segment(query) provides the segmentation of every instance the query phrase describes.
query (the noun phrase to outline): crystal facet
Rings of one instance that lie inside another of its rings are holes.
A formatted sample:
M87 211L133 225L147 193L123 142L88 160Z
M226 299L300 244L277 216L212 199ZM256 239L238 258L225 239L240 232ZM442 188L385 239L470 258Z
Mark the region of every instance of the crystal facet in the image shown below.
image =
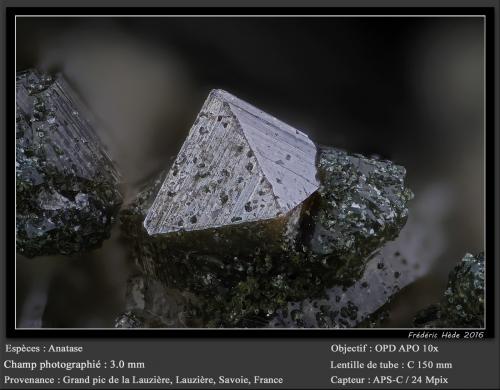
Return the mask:
M189 313L190 323L207 327L269 327L270 320L290 302L325 296L329 287L352 283L361 276L372 252L387 241L395 238L406 221L407 211L406 204L413 194L404 186L405 170L391 162L371 159L330 148L317 148L304 134L224 92L212 91L196 120L172 168L164 172L141 192L136 199L121 215L123 230L131 247L133 257L144 273L144 284L160 283L180 298L191 295L181 313ZM155 287L157 293L143 296L166 327L171 317L161 306L152 304L163 289ZM144 318L144 310L138 307L134 313ZM147 319L144 326L154 326Z
M144 226L150 235L167 233L183 230L197 230L270 219L287 214L318 189L315 164L316 148L306 135L243 101L222 90L214 90L209 95L163 184L144 222Z
M59 75L55 77L41 74L34 70L18 72L16 79L16 233L17 252L29 257L61 254L65 255L95 248L109 235L112 223L118 211L122 198L117 188L119 175L102 145L90 121L91 116L63 77Z

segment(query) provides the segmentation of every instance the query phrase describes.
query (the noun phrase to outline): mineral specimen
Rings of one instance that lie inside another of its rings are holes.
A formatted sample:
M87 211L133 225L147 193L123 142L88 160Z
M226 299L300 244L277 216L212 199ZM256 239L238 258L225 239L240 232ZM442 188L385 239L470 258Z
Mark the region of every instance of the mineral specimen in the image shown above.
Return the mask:
M413 195L404 185L405 170L390 162L370 159L331 148L317 148L304 134L223 91L212 91L196 120L173 166L145 189L122 214L123 230L132 248L133 256L149 280L157 279L166 287L196 296L190 302L192 314L205 326L265 326L274 313L291 301L325 296L326 288L339 284L348 284L359 278L371 253L385 242L395 238L407 219L406 203Z
M326 289L325 297L305 299L301 301L290 302L283 308L277 311L275 316L268 322L267 327L306 328L341 328L364 327L380 327L387 316L387 306L398 293L404 288L429 272L431 266L444 250L439 221L429 219L418 212L419 207L424 203L426 213L429 209L427 200L419 197L410 214L408 220L396 240L387 242L373 254L369 255L363 274L356 282L349 286L337 285ZM433 218L436 213L431 213Z
M414 321L415 327L438 328L480 328L484 327L484 314L485 260L483 252L477 255L476 257L468 252L450 273L447 288L441 301L437 304L432 305L418 313Z
M272 219L286 214L298 206L318 188L315 165L316 148L306 135L222 90L213 90L208 97L146 217L144 225L149 235L162 234L178 231L199 230Z
M308 222L310 233L303 238L312 256L323 259L328 258L334 260L335 271L340 283L351 284L361 276L368 256L385 242L396 238L406 221L408 213L407 203L413 196L412 192L404 186L405 169L388 161L367 158L357 154L351 155L335 148L320 148L318 162L318 171L321 184L316 201L312 206Z
M41 74L33 69L17 73L16 80L16 244L18 253L30 257L60 254L64 255L96 248L109 236L111 225L118 211L122 198L117 188L119 176L89 120L91 116L62 76L53 77Z

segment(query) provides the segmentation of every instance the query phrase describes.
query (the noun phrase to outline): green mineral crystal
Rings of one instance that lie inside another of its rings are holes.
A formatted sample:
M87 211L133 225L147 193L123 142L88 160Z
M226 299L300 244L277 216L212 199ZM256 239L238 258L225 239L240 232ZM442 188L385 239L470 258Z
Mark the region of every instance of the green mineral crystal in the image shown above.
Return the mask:
M117 188L119 176L89 121L90 115L61 75L54 77L41 74L32 70L17 73L16 82L16 247L18 253L28 257L62 254L66 255L92 249L100 246L103 240L109 237L111 226L120 206L122 198Z
M415 326L433 328L437 327L442 328L480 328L484 327L484 306L485 260L483 252L476 256L467 253L457 265L453 269L449 276L448 285L443 297L439 303L432 305L418 313L414 321Z
M341 150L325 147L319 149L318 164L318 173L321 184L310 213L305 241L307 248L313 258L325 260L333 267L339 283L351 284L361 276L368 256L386 242L395 239L406 222L408 212L407 203L414 195L404 184L406 169L391 162L368 158L358 154L349 154Z
M160 281L165 288L196 297L189 302L189 314L203 327L247 327L265 326L278 310L290 302L312 297L325 297L327 288L340 284L351 284L363 271L370 254L388 240L394 239L406 221L407 213L406 203L413 195L404 185L405 169L390 162L372 159L331 148L317 148L305 134L223 91L213 91L202 109L172 167L151 183L121 215L123 231L131 247L133 257L148 281ZM155 315L162 316L162 309L156 309Z

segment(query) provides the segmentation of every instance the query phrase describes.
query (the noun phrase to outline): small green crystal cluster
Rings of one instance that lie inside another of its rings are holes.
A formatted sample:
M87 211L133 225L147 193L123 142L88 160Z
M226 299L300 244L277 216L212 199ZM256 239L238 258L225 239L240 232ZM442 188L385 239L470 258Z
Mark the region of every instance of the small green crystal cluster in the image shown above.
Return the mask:
M108 237L122 199L117 187L117 175L111 162L100 150L101 146L93 135L89 134L90 126L80 115L75 102L69 95L68 87L60 77L56 79L33 71L18 72L17 81L16 152L16 242L17 252L27 257L54 255L68 255L96 248Z
M416 327L437 328L480 328L484 327L484 305L485 269L485 258L483 252L475 256L468 252L454 268L450 274L447 288L441 301L419 312L415 318L414 323Z
M321 183L320 190L293 212L293 217L283 217L257 223L234 225L201 231L182 231L167 235L149 236L143 226L144 218L163 180L163 176L147 187L130 207L126 208L121 215L123 230L132 248L133 257L146 275L161 281L164 285L197 296L192 305L192 316L208 327L248 327L265 326L279 308L283 308L289 302L311 297L324 297L326 288L339 283L349 284L361 274L370 254L388 240L394 240L407 219L407 203L413 195L404 185L405 170L391 162L371 159L332 148L322 148L319 153L317 166Z
M308 241L308 249L314 258L327 259L335 269L335 273L339 283L351 284L361 276L368 256L385 242L395 239L406 222L408 214L407 203L414 195L404 184L406 169L389 161L368 158L358 154L350 154L334 148L320 148L318 162L318 171L321 184L318 198L311 212L310 235Z

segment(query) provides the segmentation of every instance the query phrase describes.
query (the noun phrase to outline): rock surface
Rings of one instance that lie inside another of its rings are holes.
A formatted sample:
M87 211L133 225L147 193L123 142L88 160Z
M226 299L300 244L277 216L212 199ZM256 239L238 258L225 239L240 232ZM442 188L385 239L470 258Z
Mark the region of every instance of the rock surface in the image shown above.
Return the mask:
M317 198L311 209L304 240L308 252L315 258L329 261L333 264L339 283L350 284L359 279L364 269L367 257L386 242L395 239L406 222L408 214L407 202L414 196L404 183L406 172L404 168L389 161L368 158L358 154L350 154L338 149L324 147L319 150L318 163L318 175L321 183Z
M485 281L485 258L483 252L475 256L468 252L455 267L449 275L448 286L444 293L442 300L437 304L432 305L418 313L414 321L415 327L434 328L480 328L484 327Z
M136 274L129 278L127 284L125 312L115 320L115 327L130 328L146 327L147 328L177 328L198 327L202 326L198 319L195 309L197 306L197 299L193 294L166 287L157 280L140 274Z
M18 72L16 79L16 244L17 252L27 257L76 253L96 248L109 236L112 224L123 198L118 190L119 175L96 134L90 120L91 116L63 77L59 75L55 77L41 74L34 70Z

